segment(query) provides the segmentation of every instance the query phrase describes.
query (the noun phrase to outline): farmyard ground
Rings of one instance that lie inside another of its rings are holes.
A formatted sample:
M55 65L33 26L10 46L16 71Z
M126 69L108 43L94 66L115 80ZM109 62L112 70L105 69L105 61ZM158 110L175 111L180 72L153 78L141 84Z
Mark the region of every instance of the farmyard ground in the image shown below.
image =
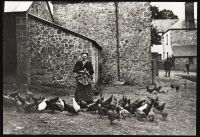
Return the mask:
M107 117L100 119L99 114L93 114L82 112L77 116L71 116L66 112L57 112L56 114L44 113L32 113L28 114L24 113L19 113L13 110L3 110L3 134L32 134L36 135L41 134L54 134L62 135L60 134L69 135L71 134L76 135L130 135L196 135L196 82L194 82L187 80L187 89L184 88L183 84L185 79L176 75L172 71L172 75L171 79L164 77L164 73L160 72L159 76L157 79L158 83L163 86L162 90L168 90L169 92L165 94L161 93L157 94L161 100L167 103L165 108L169 114L166 121L162 121L160 115L156 115L155 122L142 121L138 121L135 117L123 119L119 121L115 121L115 125L111 126ZM103 86L103 93L107 99L111 94L116 96L119 100L122 96L122 94L126 94L133 101L137 98L143 98L148 94L144 88L133 86L121 86L117 87L113 86ZM176 92L170 89L170 84L171 80L175 80L181 84L180 91ZM38 95L51 96L55 96L55 94L58 94L57 91L52 91L50 92L35 92L34 94ZM60 92L63 96L61 97L69 103L72 103L71 95ZM13 90L12 88L8 86L4 86L4 92ZM73 94L73 91L70 92ZM140 95L134 94L136 93Z

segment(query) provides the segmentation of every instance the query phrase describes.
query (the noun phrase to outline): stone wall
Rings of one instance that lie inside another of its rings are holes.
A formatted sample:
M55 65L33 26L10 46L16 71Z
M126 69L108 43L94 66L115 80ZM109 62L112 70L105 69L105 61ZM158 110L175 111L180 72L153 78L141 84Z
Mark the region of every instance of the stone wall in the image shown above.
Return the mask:
M150 42L151 38L150 36L151 32L150 25L151 27L151 22L150 3L148 2L119 2L118 6L119 8L119 33L120 49L119 47L120 55L120 71L121 77L125 79L127 82L145 84L146 82L150 82L151 78L151 55Z
M16 37L17 55L17 74L18 82L23 83L30 83L30 64L29 66L30 59L29 48L28 44L29 38L27 24L27 14L23 13L18 13L16 16Z
M116 38L115 7L113 2L91 3L78 3L68 4L63 2L63 3L54 4L53 10L54 12L54 17L55 21L64 27L68 29L88 37L95 40L97 43L103 47L102 56L103 76L106 81L106 74L111 73L115 80L117 77L117 64L116 43Z
M188 62L188 57L178 57L180 58L175 58L175 70L182 71L186 71L186 69L185 64L187 60ZM195 72L197 71L197 58L195 57L193 57L193 60L194 64L190 64L190 71Z
M29 13L30 13L40 18L44 19L48 21L51 21L52 23L52 18L50 12L48 8L47 3L46 1L33 1L33 2L28 12Z
M170 30L171 32L171 42L172 46L175 45L188 45L186 44L191 45L197 45L197 30Z
M108 84L108 79L111 79L111 83L117 80L117 59L120 58L120 67L121 77L126 80L133 83L139 83L149 81L151 77L151 67L150 40L150 21L151 23L150 2L118 2L118 24L119 34L120 35L116 36L117 31L116 16L116 8L114 2L96 2L86 3L88 2L80 3L54 2L53 8L54 14L54 18L57 23L68 29L84 35L94 40L103 47L102 56L102 73L103 81ZM120 56L117 55L117 37L119 40L120 52Z
M75 81L74 76L72 71L76 61L77 61L83 49L87 49L89 53L89 60L93 61L92 60L91 53L96 52L97 48L91 48L93 47L92 43L88 41L73 35L59 28L54 25L49 25L49 23L30 17L28 20L28 24L30 39L29 43L30 49L30 72L31 84L36 84L49 86L60 87L75 87ZM92 65L95 66L95 64Z

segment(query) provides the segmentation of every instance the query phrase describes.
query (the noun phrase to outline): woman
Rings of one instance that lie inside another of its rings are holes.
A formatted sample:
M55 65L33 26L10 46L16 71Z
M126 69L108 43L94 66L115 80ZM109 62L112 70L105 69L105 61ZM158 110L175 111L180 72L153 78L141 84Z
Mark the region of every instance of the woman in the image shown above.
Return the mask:
M79 61L77 61L74 67L73 72L75 73L75 77L77 81L77 85L75 93L75 99L77 102L84 101L88 104L93 103L93 95L92 88L93 76L92 76L94 72L93 67L91 62L87 60L88 56L88 54L87 52L83 52L81 57L83 58Z

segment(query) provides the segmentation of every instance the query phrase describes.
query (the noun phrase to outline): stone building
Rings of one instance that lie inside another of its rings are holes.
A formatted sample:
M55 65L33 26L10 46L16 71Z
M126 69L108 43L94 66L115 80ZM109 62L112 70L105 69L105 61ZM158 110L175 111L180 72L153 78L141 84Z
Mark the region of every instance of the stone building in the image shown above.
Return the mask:
M197 69L197 46L195 45L181 45L177 46L173 46L172 49L175 60L175 69L177 70L186 71L186 69L185 65L186 61L189 61L190 65L190 71L191 71L195 72Z
M89 58L92 62L95 70L95 82L97 82L99 76L98 69L99 51L103 48L93 40L89 38L74 32L62 27L57 24L53 23L53 17L50 10L49 11L48 3L43 1L35 1L33 2L16 2L14 6L9 8L5 8L3 27L4 36L3 39L3 60L4 78L10 75L17 78L18 82L31 84L38 85L55 86L60 87L73 86L75 82L72 71L74 65L80 55L84 48L89 52ZM8 2L5 6L9 6Z
M150 2L95 2L75 2L53 1L53 14L55 22L68 29L91 38L95 40L99 44L103 47L102 54L102 75L103 81L107 81L111 78L112 82L118 80L123 79L129 83L145 84L146 82L150 82L151 78L151 60L150 45L151 21Z
M179 70L183 70L186 59L190 62L193 69L191 70L196 71L197 60L195 59L197 54L193 53L196 51L197 51L197 20L194 19L194 2L186 2L185 5L185 19L181 19L178 21L173 25L164 33L162 37L163 39L163 47L165 48L164 59L168 58L166 57L168 56L172 56L172 53L177 59L175 59L175 66L179 66L176 68ZM190 51L185 51L185 56L184 53L184 49L187 50L192 50ZM187 54L190 53L191 53L191 55ZM179 49L180 51L180 52L178 51ZM183 53L183 54L181 53L182 51ZM183 58L185 59L180 59Z
M47 2L41 1L35 1L29 3L25 9L20 9L23 11L14 10L10 12L5 11L4 15L4 67L4 71L12 66L19 81L25 83L44 85L48 85L71 86L75 82L72 71L73 66L79 55L83 49L87 49L90 55L89 59L92 61L95 71L95 83L100 79L106 84L115 82L115 81L123 79L128 83L145 85L147 82L151 82L151 63L150 40L151 21L150 2L72 2L59 2L53 1L53 15ZM15 60L15 68L8 61L6 55L10 54L12 53ZM15 50L11 51L6 48L9 42L10 37L15 41L11 45ZM12 17L14 23L9 25L9 24ZM14 29L10 30L11 25Z

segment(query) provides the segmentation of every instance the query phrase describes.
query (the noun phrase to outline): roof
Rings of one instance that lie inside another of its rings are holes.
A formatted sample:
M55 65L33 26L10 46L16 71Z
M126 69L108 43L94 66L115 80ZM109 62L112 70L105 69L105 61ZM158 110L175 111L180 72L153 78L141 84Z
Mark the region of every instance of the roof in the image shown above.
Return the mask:
M5 1L4 10L4 12L23 12L27 11L33 2L34 1Z
M170 27L169 29L183 29L187 28L186 25L185 19L182 19L180 20ZM197 21L195 18L195 28L197 28Z
M191 56L197 56L197 45L179 45L175 46L172 46L172 51L174 56L176 57Z
M155 28L157 26L158 31L161 32L165 32L167 30L174 24L179 20L177 19L154 19L156 20L152 20L152 24Z

